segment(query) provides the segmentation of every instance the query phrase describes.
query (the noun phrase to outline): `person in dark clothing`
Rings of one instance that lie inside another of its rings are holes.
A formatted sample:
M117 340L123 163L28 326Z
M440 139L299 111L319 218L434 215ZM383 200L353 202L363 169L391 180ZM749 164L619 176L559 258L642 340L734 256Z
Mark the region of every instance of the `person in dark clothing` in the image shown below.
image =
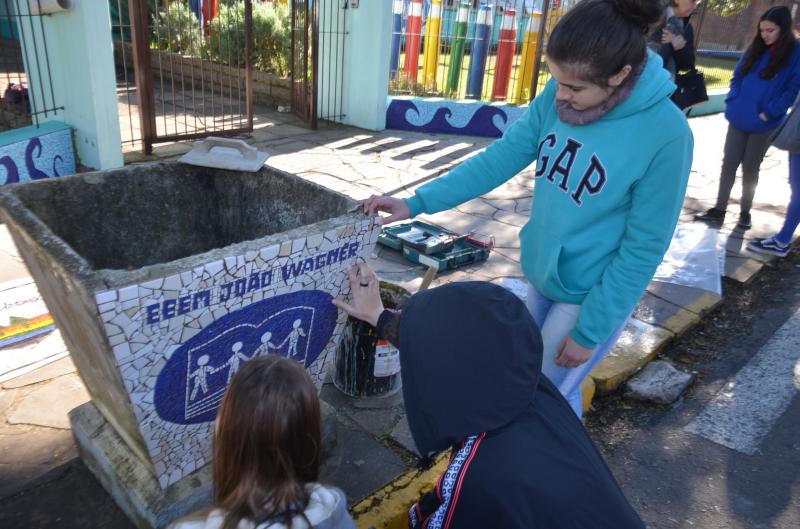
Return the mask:
M486 282L457 282L414 294L400 313L384 310L380 300L377 276L364 262L349 270L353 296L350 303L335 299L334 304L351 315L375 325L377 335L391 341L400 351L404 401L411 434L420 453L427 457L451 447L451 458L434 491L423 496L409 511L409 527L459 529L501 527L505 529L644 529L644 525L627 500L581 422L557 388L541 373L542 343L540 332L524 303L502 287Z
M664 22L647 38L651 46L662 58L665 68L670 72L670 76L674 78L677 72L695 69L694 29L689 22L689 18L696 8L697 0L668 0Z

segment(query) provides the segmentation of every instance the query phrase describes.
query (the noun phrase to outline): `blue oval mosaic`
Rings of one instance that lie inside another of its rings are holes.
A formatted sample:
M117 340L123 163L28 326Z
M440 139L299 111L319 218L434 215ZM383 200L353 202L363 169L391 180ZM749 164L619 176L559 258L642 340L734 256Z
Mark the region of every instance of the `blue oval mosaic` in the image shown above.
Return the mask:
M242 364L250 359L270 353L292 358L307 367L315 361L330 340L337 321L337 309L331 302L332 296L322 291L311 290L290 293L263 300L231 313L216 320L175 350L157 377L154 398L156 412L165 421L182 424L195 424L214 420L226 388L232 377Z

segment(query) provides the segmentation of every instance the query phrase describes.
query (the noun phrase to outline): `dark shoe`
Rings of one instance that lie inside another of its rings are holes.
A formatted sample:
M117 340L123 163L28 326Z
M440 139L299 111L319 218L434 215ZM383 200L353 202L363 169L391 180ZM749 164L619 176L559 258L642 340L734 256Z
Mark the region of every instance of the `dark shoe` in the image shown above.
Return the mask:
M751 215L748 213L741 213L737 224L737 228L744 230L749 230L752 226L751 219Z
M695 220L708 223L715 224L721 224L724 220L725 215L726 211L715 207L713 207L704 213L695 215Z
M785 257L790 251L790 244L782 244L773 237L770 237L765 239L756 239L747 244L747 249L749 250L758 253L775 255L779 257Z

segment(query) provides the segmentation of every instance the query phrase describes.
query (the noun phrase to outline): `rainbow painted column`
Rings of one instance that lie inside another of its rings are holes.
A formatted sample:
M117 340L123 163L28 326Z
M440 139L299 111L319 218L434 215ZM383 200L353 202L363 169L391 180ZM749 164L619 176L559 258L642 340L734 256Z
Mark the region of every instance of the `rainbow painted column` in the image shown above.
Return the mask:
M463 59L469 12L469 3L462 2L458 8L452 39L451 56L446 86L446 91L449 95L457 93Z
M542 19L542 12L532 12L527 22L520 63L518 70L517 82L514 91L514 95L511 100L512 103L520 104L531 100L534 94L531 86L535 67L539 33Z
M411 0L408 13L405 55L404 70L408 81L412 83L416 83L418 78L418 72L421 32L422 15L423 9L422 0Z
M505 100L509 86L516 42L516 38L515 17L516 13L514 9L509 8L505 10L500 27L499 34L492 97L493 100Z
M439 55L441 25L442 7L441 0L432 0L428 17L426 23L424 50L423 83L425 87L435 89L436 85L436 78Z
M486 4L481 4L476 18L475 35L474 42L472 47L466 94L466 97L472 99L480 99L483 87L484 72L489 48L491 29L491 7Z
M390 66L390 79L394 79L396 77L399 65L399 59L402 41L402 20L404 4L403 0L394 0L393 5L393 20L391 53Z

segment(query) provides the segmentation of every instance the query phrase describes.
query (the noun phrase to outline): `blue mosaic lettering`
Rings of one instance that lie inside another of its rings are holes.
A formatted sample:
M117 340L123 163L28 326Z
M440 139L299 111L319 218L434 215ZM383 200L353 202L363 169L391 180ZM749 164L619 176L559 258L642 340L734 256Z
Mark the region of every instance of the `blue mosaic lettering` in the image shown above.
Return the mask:
M175 316L176 299L168 299L163 302L162 309L162 319L169 319Z
M302 272L303 262L297 262L282 266L282 272L284 281L288 281L292 277L296 277Z
M261 286L260 288L262 289L272 284L272 277L273 275L272 270L268 270L270 271L262 272L261 275Z
M190 294L179 298L178 303L178 309L177 314L182 315L188 313L190 310L191 302L190 304L191 298Z
M221 286L220 297L220 302L225 302L229 300L231 296L232 287L233 287L232 283L226 283Z
M207 308L210 304L210 290L204 290L194 294L193 297L192 310L195 310L202 306Z
M239 297L243 296L246 292L247 286L247 280L243 278L235 280L235 296Z
M254 273L249 276L247 287L248 293L254 290L258 290L260 288L259 275L258 273Z
M354 242L349 245L349 257L353 257L357 256L358 250L360 243L358 242Z
M147 319L147 324L153 324L159 322L159 304L152 304L146 307Z
M338 247L337 249L331 250L327 253L327 265L329 265L338 261L339 251Z

